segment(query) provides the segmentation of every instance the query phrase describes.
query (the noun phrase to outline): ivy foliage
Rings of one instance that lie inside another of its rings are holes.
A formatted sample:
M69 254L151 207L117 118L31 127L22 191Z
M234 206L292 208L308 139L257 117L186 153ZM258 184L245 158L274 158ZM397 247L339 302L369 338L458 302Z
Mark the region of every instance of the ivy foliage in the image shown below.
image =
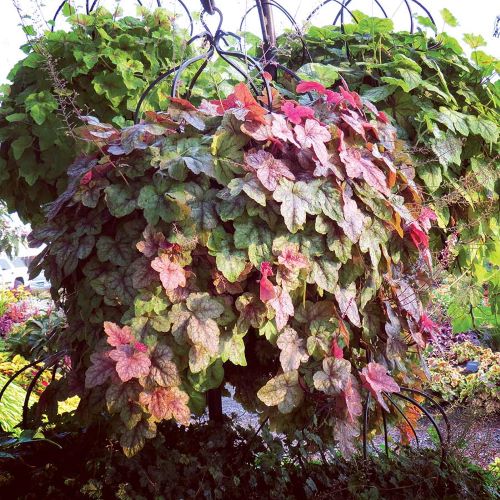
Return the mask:
M114 444L102 447L106 435L93 428L83 433L45 434L60 445L61 449L45 441L32 442L24 435L17 444L13 439L0 440L0 452L5 449L8 453L0 456L0 494L7 498L29 499L34 495L33 484L41 497L65 498L72 495L83 499L130 498L215 498L228 499L240 497L243 490L249 499L278 499L329 498L342 490L345 499L407 499L476 498L493 499L498 497L498 477L452 453L443 463L438 452L431 450L405 450L388 458L382 454L365 461L359 457L348 461L340 457L317 437L314 443L307 432L296 431L295 439L283 443L266 428L252 440L252 430L226 424L222 426L197 425L188 433L171 425L164 425L156 439L148 443L141 454L127 460ZM330 452L321 461L311 456L320 449ZM28 473L34 481L25 481Z
M161 72L190 53L185 45L187 33L173 26L171 16L161 9L151 12L142 9L142 17L126 17L118 19L100 7L91 17L80 14L67 17L72 26L69 32L60 30L46 33L39 39L22 47L27 56L15 65L8 77L14 84L2 88L0 115L0 197L7 202L9 209L17 212L27 221L42 220L41 206L53 200L65 189L66 181L65 174L67 166L82 147L72 130L81 124L77 117L91 113L121 126L130 123L140 94ZM150 95L147 104L153 109L165 108L169 91L165 85L159 85Z
M500 87L498 78L499 60L483 51L485 43L481 36L466 34L463 40L470 50L470 57L456 39L444 32L439 34L428 18L417 18L422 27L414 34L394 31L392 20L371 18L355 10L356 24L345 24L345 32L334 26L310 27L303 37L312 61L302 59L302 42L290 34L280 38L280 52L286 65L309 77L327 72L332 80L341 75L355 91L373 102L393 119L400 138L406 140L416 168L416 182L424 187L427 202L437 215L437 226L431 232L432 249L438 252L443 268L453 270L464 284L462 296L466 304L480 305L484 287L489 288L489 300L493 313L497 311L500 294L499 161L499 119ZM442 13L444 22L453 28L457 22L451 12L445 9Z
M253 408L266 412L275 427L283 430L317 420L320 431L338 443L345 454L354 451L361 412L361 385L374 396L371 404L389 410L383 394L400 391L398 383L420 385L417 350L425 345L428 332L418 290L431 266L427 239L430 213L420 205L420 191L413 181L413 167L399 158L395 130L385 114L344 86L336 93L313 81L296 86L302 102L286 99L275 90L272 111L263 106L242 83L225 100L203 101L199 107L175 97L166 112L147 112L145 122L119 130L88 116L81 135L98 147L93 154L79 157L68 169L68 189L47 208L48 222L35 228L31 239L48 244L37 264L51 281L53 293L64 289L69 328L63 346L73 353L73 379L80 379L81 411L100 411L94 401L105 401L126 455L134 455L156 432L157 423L169 419L188 426L192 412L204 411L203 393L222 384L226 365L240 366L253 383L245 396ZM248 367L247 355L252 357L253 367Z

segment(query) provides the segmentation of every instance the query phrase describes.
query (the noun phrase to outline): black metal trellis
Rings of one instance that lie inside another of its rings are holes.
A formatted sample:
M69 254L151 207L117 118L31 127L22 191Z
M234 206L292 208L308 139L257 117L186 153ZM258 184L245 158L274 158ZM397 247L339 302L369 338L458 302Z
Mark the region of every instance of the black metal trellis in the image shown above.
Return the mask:
M277 61L276 34L272 9L284 14L302 43L304 59L312 60L300 27L288 10L276 0L255 0L255 4L244 13L240 25L240 32L248 15L255 11L258 15L262 33L263 47L263 56L259 59L248 56L242 50L225 50L222 45L228 45L229 37L239 43L241 49L241 37L234 33L222 30L223 14L217 7L215 0L200 0L202 8L200 22L204 30L193 37L193 19L187 6L183 0L177 0L186 13L190 22L190 36L187 45L200 41L206 49L203 53L192 57L160 74L145 90L140 96L134 116L134 122L139 123L142 105L155 87L169 77L173 76L171 95L176 96L179 91L181 76L187 68L201 61L201 65L195 73L188 85L185 97L189 97L197 80L213 56L217 55L234 69L246 80L255 93L260 93L254 81L256 77L262 80L262 86L267 95L269 111L272 111L272 94L270 85L264 73L269 72L275 80L278 68L299 81L297 74ZM399 404L410 405L417 409L435 430L441 447L441 458L445 458L446 450L450 440L450 424L445 411L431 396L423 391L402 386L400 393L384 393L383 396L394 410L405 421L414 437L417 447L421 445L417 431ZM26 365L11 376L0 392L0 403L9 385L20 375L31 367L42 365L35 374L29 386L23 407L23 425L27 425L28 406L29 398L38 380L45 370L52 369L53 375L65 353L58 353L37 360ZM334 3L339 7L332 24L337 25L340 21L340 28L343 32L347 14L355 24L359 22L349 7L353 0L325 0L306 17L307 23L326 5ZM368 433L371 395L368 394L363 406L362 423L363 454L366 459L368 455ZM410 19L410 33L415 29L412 5L419 7L434 24L434 20L428 9L419 0L403 0ZM214 391L210 392L208 399L210 416L217 420L221 418L220 395ZM389 456L389 434L387 422L387 411L382 409L382 417L385 452ZM443 417L444 429L440 428L435 416L424 404L418 401L417 397L422 398ZM206 16L218 16L218 22L215 31L210 30L206 21ZM92 13L98 4L98 0L86 0L85 7L87 15ZM64 7L70 0L64 0L57 9L53 18L53 30L55 21ZM388 18L387 12L380 0L373 0L384 17ZM161 0L156 0L157 6L162 7ZM143 5L142 0L136 0L139 5Z

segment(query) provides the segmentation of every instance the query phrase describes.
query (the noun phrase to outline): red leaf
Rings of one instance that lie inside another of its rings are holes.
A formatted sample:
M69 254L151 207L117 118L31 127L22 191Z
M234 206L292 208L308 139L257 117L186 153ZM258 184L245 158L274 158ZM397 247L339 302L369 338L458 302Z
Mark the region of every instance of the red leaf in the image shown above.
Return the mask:
M176 104L180 107L187 110L192 111L196 111L197 108L190 102L188 100L180 98L172 97L168 97L171 102Z
M121 381L126 382L134 378L146 377L149 373L151 362L149 358L145 353L138 351L131 346L120 346L109 353L110 358L117 362L116 365L116 371Z
M296 87L296 92L299 93L304 93L312 91L315 91L321 94L325 94L326 90L326 88L321 84L317 82L307 81L303 82L300 82Z
M434 338L434 334L440 330L440 325L436 323L424 313L420 316L420 327L421 331L425 334L426 340Z
M401 391L399 387L392 377L387 374L387 369L382 365L375 362L371 362L361 370L360 376L364 387L370 391L379 403L385 410L390 411L382 396L382 392L388 392L392 393Z
M274 191L278 185L279 182L283 177L294 181L295 177L284 161L275 158L271 153L263 150L260 150L255 153L250 153L245 156L246 165L250 167L251 171L255 172L262 185L271 191Z
M281 106L281 110L292 123L297 124L301 124L304 118L314 118L314 110L308 107L299 105L292 101L287 101Z
M410 237L416 247L419 249L423 248L428 249L429 247L429 240L428 236L421 228L417 222L412 222L414 223L409 224L407 228L409 232Z
M160 248L165 248L167 244L165 242L165 236L160 232L155 232L154 228L148 225L143 233L144 240L137 243L136 246L137 250L145 255L145 257L150 258L157 255Z
M344 357L343 350L338 344L336 339L335 338L332 342L331 349L331 353L333 356L334 357L338 359L343 359Z
M114 347L124 346L129 344L135 341L135 338L130 327L126 326L120 327L114 323L106 321L104 324L104 330L108 337L107 340L108 344Z
M166 291L172 291L179 287L186 287L186 271L178 264L171 261L167 255L164 254L156 258L151 263L151 267L160 274L160 279Z

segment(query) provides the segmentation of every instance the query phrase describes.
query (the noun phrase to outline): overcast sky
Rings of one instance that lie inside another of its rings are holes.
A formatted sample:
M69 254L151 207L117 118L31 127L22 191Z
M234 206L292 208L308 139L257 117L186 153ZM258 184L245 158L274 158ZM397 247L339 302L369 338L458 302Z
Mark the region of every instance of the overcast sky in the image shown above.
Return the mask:
M434 17L440 30L444 27L439 12L445 7L451 10L461 24L456 28L446 27L446 31L461 39L464 33L480 34L487 40L488 46L483 50L500 58L500 39L495 39L492 35L496 16L500 14L500 3L490 0L477 0L473 2L446 0L422 0ZM40 4L41 0L0 0L0 83L4 83L10 68L23 56L18 47L26 41L25 36L19 26L19 17L13 2L19 3L26 13L34 11L30 5ZM224 12L224 28L233 31L238 30L243 13L255 3L251 0L215 0L216 5ZM396 27L408 29L408 19L405 3L399 0L381 0L390 17L395 21ZM301 25L308 14L321 0L287 0L282 2ZM350 3L349 8L380 15L380 11L373 0L354 0ZM330 5L322 10L313 20L314 24L322 25L327 24L333 20L336 2L332 1ZM43 15L44 19L50 19L61 0L44 0ZM257 14L255 8L247 19L246 30L258 33L259 29ZM136 5L135 0L120 0L127 13L133 13ZM169 9L182 12L176 0L162 0L162 4ZM199 11L201 3L197 0L184 0L192 11ZM278 30L287 25L281 14L276 14L276 22ZM99 0L103 6L113 7L115 0ZM142 0L143 4L156 4L156 0ZM417 14L424 13L410 0ZM39 16L37 23L42 24L44 20ZM83 3L83 0L71 0L74 2Z

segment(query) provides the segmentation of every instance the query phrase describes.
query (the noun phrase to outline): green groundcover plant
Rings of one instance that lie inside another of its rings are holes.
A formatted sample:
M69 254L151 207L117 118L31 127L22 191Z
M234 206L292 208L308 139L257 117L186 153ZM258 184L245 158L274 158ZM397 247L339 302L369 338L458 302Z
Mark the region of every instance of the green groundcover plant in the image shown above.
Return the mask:
M156 422L171 419L188 426L192 412L203 410L205 403L202 393L223 383L225 364L246 366L244 376L251 381L243 398L270 416L273 426L284 431L317 419L319 430L334 439L346 454L352 451L360 431L361 385L373 396L371 402L381 423L381 410L390 411L383 394L401 390L388 368L401 384L419 384L418 353L431 331L417 292L431 266L427 233L433 213L422 205L412 165L401 159L395 147L396 132L386 115L343 85L337 93L316 82L299 83L296 92L309 95L300 103L273 91L273 103L260 103L242 83L225 99L195 105L174 97L167 112L146 112L146 122L119 130L88 116L80 135L97 146L94 154L79 157L68 169L68 189L47 208L48 223L35 228L31 239L48 244L38 261L56 290L64 290L69 327L63 345L72 354L74 385L82 396L81 412L100 411L104 399L126 454L133 455L156 433Z

